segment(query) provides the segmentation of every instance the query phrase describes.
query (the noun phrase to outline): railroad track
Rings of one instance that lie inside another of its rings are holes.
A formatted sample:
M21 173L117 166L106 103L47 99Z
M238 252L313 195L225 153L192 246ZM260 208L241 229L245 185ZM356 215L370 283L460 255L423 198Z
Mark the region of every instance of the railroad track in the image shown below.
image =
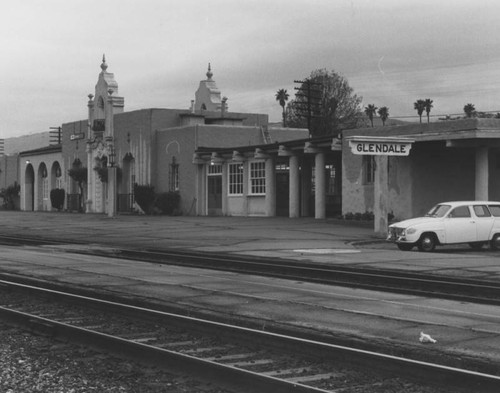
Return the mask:
M228 271L302 281L383 291L484 304L500 305L500 285L494 282L454 277L439 277L427 274L408 272L398 272L385 270L344 266L335 266L317 263L313 264L294 260L276 259L196 252L187 252L183 250L174 250L109 248L86 248L83 243L79 243L39 238L0 235L0 244L17 245L47 246L51 245L61 247L68 246L70 252L140 261ZM76 245L83 246L78 248L70 247Z
M222 384L239 387L236 391L281 392L384 392L389 391L438 392L500 392L500 377L476 372L335 345L169 313L160 311L14 283L2 280L0 284L0 314L2 318L78 342L143 360L197 375L205 376Z

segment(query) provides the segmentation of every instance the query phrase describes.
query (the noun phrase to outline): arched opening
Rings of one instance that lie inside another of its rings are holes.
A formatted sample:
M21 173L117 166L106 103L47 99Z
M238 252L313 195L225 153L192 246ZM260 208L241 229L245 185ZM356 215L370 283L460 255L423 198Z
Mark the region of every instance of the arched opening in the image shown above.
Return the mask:
M58 161L55 161L52 165L51 171L50 188L53 189L63 189L62 172L61 166L60 165Z
M61 166L57 160L52 165L51 169L50 182L50 201L51 207L61 211L64 207L65 197L65 191L63 187L62 174Z
M35 180L34 169L32 164L27 164L25 171L24 195L24 210L29 211L34 211L34 199L35 201L34 192L35 188L34 186Z

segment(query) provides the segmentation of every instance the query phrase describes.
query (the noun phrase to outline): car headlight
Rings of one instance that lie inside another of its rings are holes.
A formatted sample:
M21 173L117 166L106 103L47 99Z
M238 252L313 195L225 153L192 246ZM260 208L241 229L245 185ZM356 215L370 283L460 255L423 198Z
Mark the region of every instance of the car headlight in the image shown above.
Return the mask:
M407 235L410 235L416 233L417 229L416 231L416 228L410 228L405 231Z

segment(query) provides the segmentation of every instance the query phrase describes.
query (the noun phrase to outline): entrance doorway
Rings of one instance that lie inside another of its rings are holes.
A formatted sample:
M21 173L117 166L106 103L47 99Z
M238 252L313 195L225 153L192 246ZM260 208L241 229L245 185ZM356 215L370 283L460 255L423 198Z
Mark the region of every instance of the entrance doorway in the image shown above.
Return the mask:
M288 168L282 168L278 165L276 172L276 216L282 216L287 217L289 214L289 172Z
M35 205L35 180L34 169L32 165L28 164L25 171L24 204L26 211L34 211Z
M215 216L222 215L222 175L212 175L208 176L208 180L207 187L208 187L207 194L207 207L209 216Z

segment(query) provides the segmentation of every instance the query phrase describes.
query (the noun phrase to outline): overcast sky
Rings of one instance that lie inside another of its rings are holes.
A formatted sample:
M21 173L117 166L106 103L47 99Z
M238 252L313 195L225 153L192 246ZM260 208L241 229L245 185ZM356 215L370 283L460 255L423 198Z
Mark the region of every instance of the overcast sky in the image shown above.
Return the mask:
M295 80L305 78L315 69L333 70L345 76L357 94L363 97L363 105L389 106L390 117L416 115L412 105L418 98L435 100L431 114L439 115L463 113L464 104L473 103L479 111L500 111L500 0L418 0L136 0L20 0L0 3L0 139L44 131L66 122L87 118L87 94L94 92L103 53L119 87L119 95L125 97L125 111L146 108L188 108L210 61L217 86L228 99L229 111L268 113L271 121L280 121L281 108L275 99L276 90L286 88L293 99Z

